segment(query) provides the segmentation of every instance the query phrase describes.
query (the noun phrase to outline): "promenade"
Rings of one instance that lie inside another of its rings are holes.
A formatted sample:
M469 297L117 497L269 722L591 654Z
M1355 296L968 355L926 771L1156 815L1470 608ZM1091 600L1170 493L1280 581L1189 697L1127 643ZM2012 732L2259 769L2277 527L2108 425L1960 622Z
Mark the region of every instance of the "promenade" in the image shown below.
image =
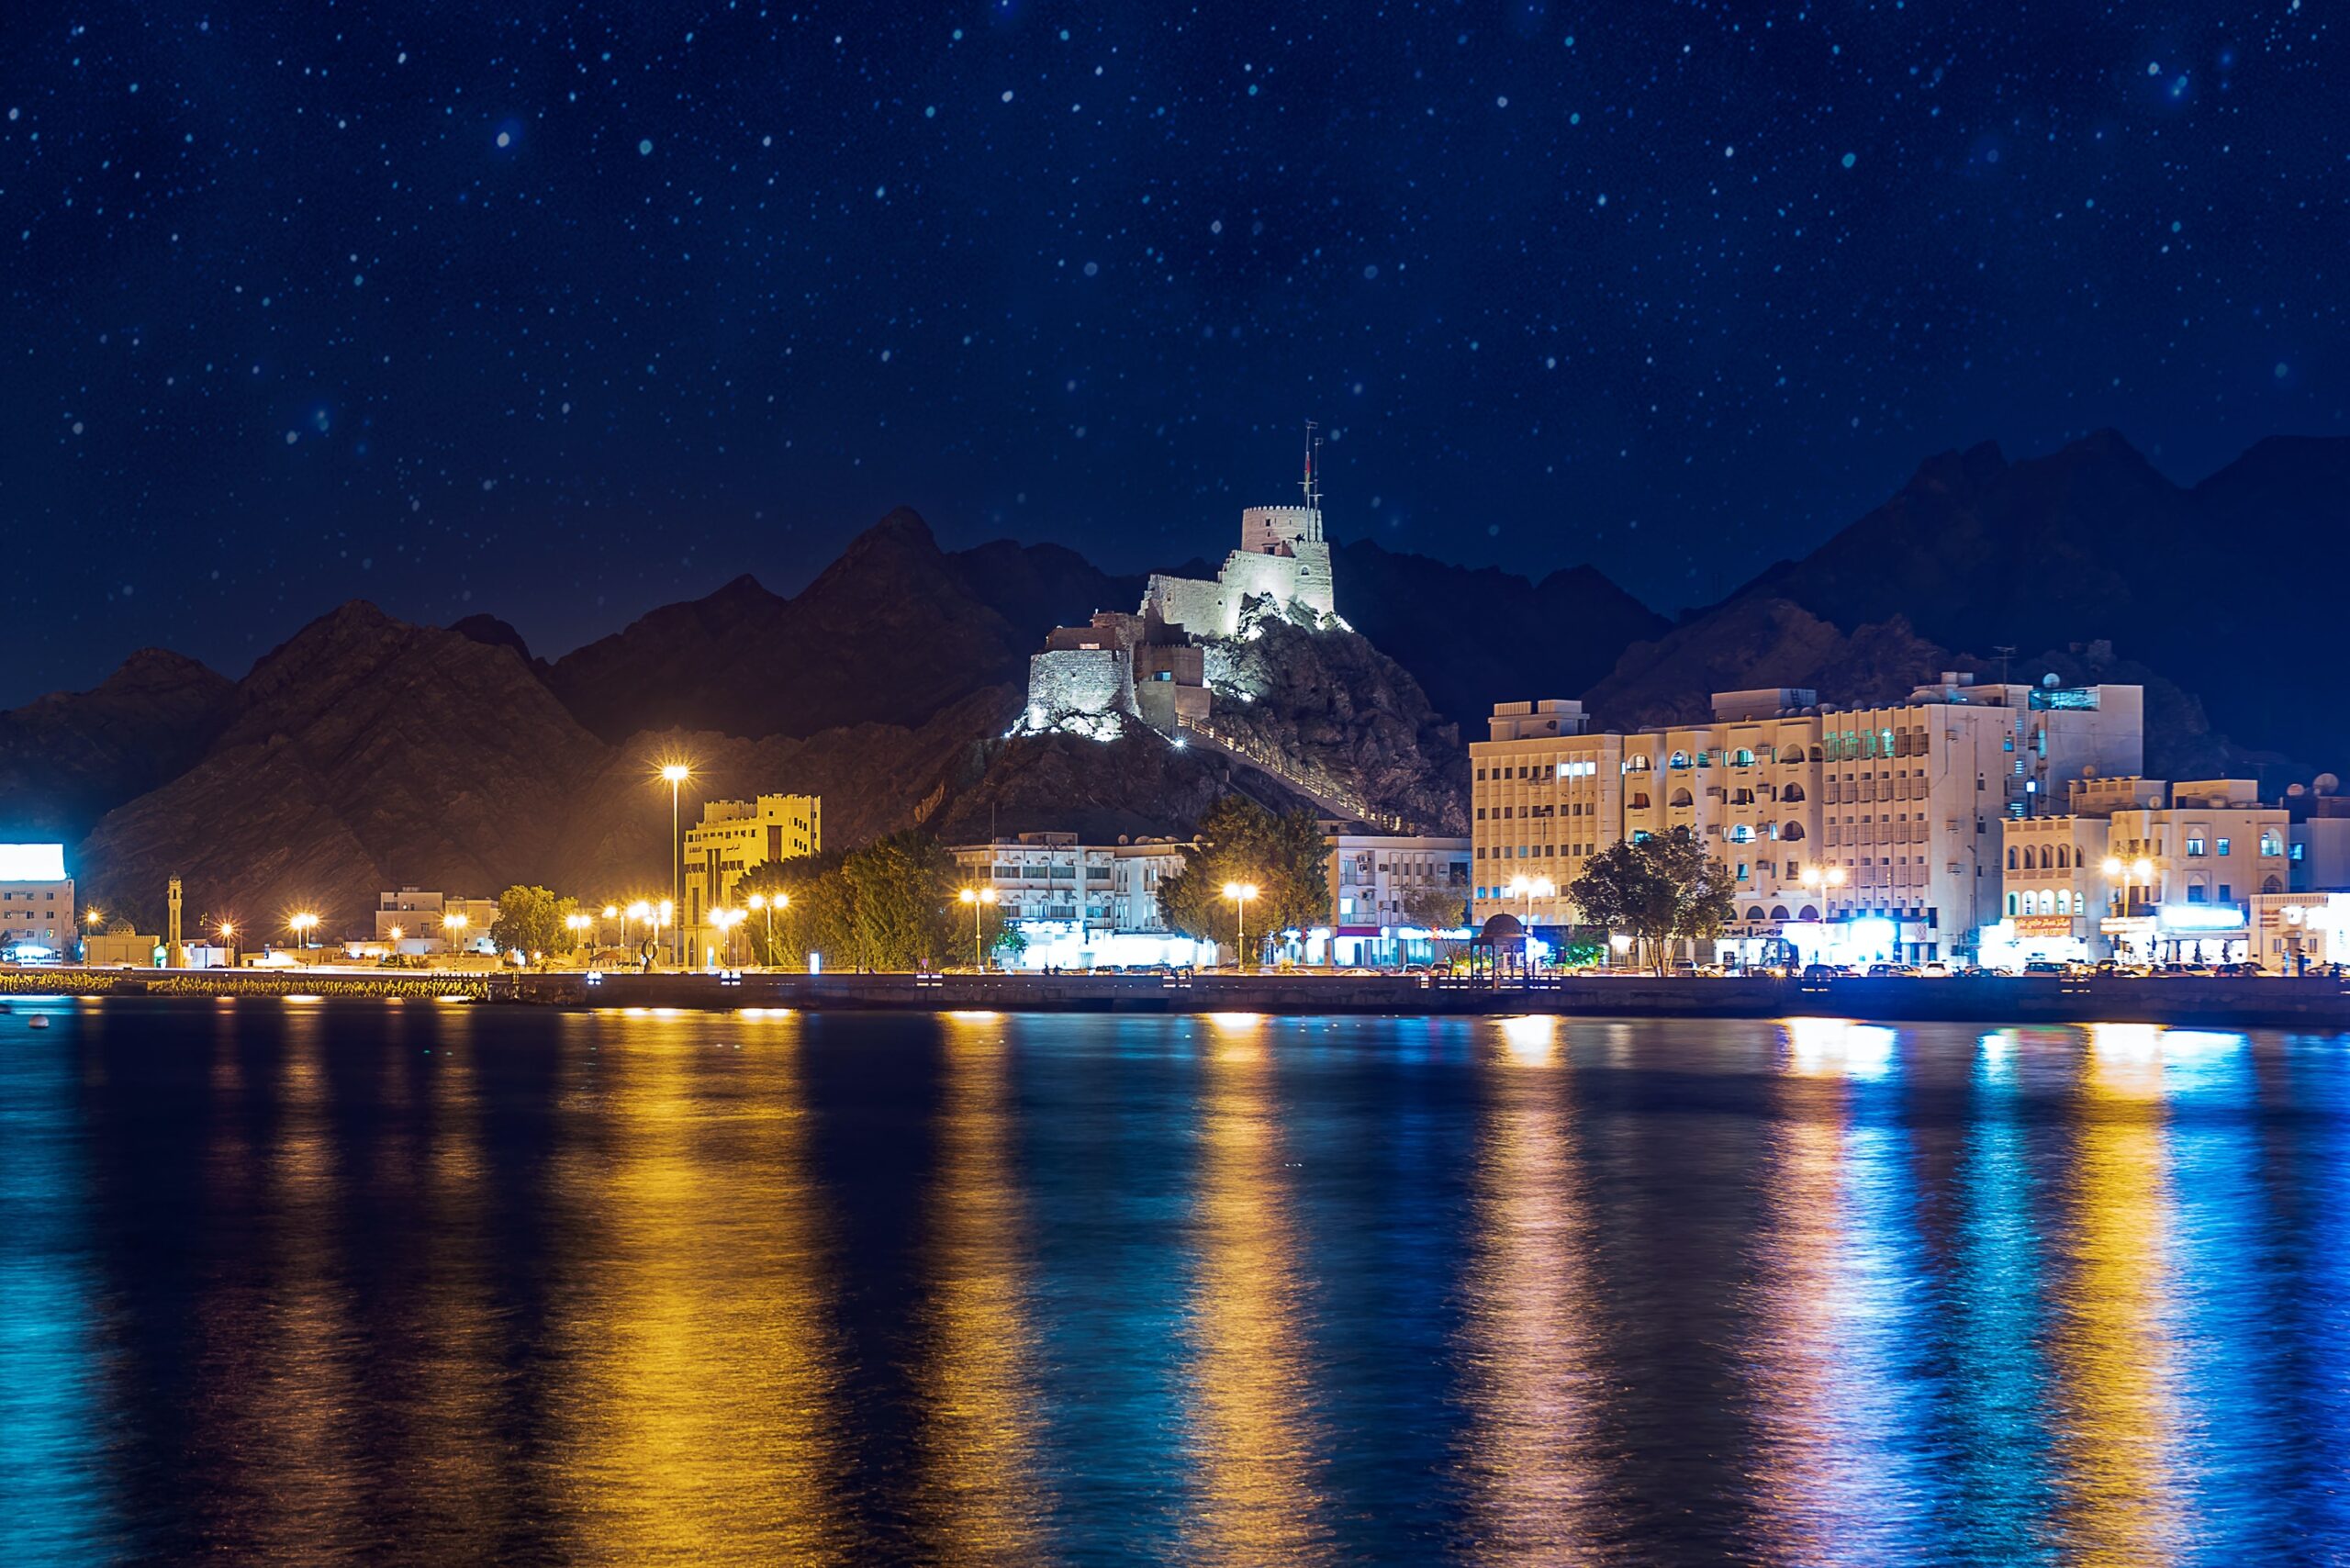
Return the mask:
M378 973L364 970L199 971L0 969L0 996L45 994L284 998L315 1001L378 997L565 1007L1186 1014L1237 1013L1465 1016L1534 1014L1599 1017L1764 1019L1787 1016L1828 1016L1884 1022L1973 1021L1998 1024L2147 1023L2219 1028L2262 1026L2350 1031L2350 981L2328 979L2104 978L1973 976L1807 980L1604 975L1560 977L1526 984L1288 971L1187 976L1107 975L671 973Z

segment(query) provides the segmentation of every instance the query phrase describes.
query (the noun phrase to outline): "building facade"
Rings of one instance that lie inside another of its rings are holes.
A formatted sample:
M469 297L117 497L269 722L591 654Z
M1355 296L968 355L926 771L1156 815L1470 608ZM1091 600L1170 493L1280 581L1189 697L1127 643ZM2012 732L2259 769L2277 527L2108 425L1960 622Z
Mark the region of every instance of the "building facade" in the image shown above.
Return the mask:
M1162 880L1181 868L1183 844L1174 839L1147 838L1108 845L1084 845L1075 833L1033 832L979 844L952 847L962 886L993 890L998 919L1019 931L1026 944L1019 967L1081 969L1108 965L1194 963L1196 945L1169 932L1159 911L1158 891Z
M705 802L699 823L685 832L683 843L683 921L689 931L702 928L711 911L733 907L736 887L745 874L760 865L816 854L822 849L821 799L810 795L762 794L752 801L715 800Z
M480 953L495 951L490 933L499 913L496 899L464 897L405 886L397 890L380 891L373 915L374 937L388 950L411 955L431 955L454 950ZM452 915L463 923L453 926L447 923Z
M72 957L80 937L74 880L66 874L62 844L0 844L0 961L55 961Z
M1464 924L1471 891L1472 840L1466 837L1366 835L1342 833L1330 836L1328 868L1331 904L1328 946L1319 949L1309 940L1306 962L1350 966L1383 966L1427 959L1435 932L1453 932Z
M1874 958L1924 961L1972 955L1976 927L2001 907L2001 823L2033 813L2077 777L2138 771L2143 755L2143 697L2133 685L2057 689L2020 685L1984 685L1948 672L1898 705L1849 709L1823 706L1810 689L1771 689L1715 694L1710 722L1625 732L1591 732L1577 703L1504 703L1472 752L1472 919L1514 913L1539 929L1577 923L1568 890L1595 856L1616 843L1687 827L1732 874L1736 917L1724 940L1723 956L1851 962Z

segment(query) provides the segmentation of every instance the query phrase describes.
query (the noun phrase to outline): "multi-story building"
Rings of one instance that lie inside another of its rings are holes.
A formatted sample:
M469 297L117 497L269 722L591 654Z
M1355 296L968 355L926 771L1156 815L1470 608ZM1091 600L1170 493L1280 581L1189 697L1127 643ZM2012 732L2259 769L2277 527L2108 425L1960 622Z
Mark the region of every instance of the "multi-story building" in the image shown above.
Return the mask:
M2254 780L2216 779L2180 782L2170 787L2167 805L2150 803L2112 812L2104 865L2114 879L2102 928L2117 955L2143 959L2232 959L2244 958L2251 939L2251 899L2289 890L2288 815L2285 808L2263 806ZM2141 799L2154 803L2164 799L2158 786L2148 786Z
M700 822L685 832L683 845L683 920L688 930L702 927L709 911L732 907L737 884L754 867L821 852L821 799L806 795L760 794L755 801L714 800L705 802Z
M1986 684L1951 672L1898 705L1855 709L1823 706L1810 689L1772 689L1716 694L1708 723L1594 734L1577 703L1503 703L1472 752L1472 916L1515 913L1539 929L1576 923L1569 890L1594 855L1618 842L1687 827L1732 873L1737 917L1724 943L1734 955L1755 958L1784 941L1806 958L1939 959L1972 952L1975 929L2001 906L1998 823L2029 815L2075 778L2137 771L2143 754L2143 700L2134 685L2064 689Z
M373 916L374 936L387 950L409 954L435 954L454 949L484 953L494 951L490 932L498 918L498 907L496 899L465 897L410 887L380 892Z
M2261 805L2254 781L2219 778L2178 783L2122 774L2077 781L2068 792L2068 814L2009 821L2005 826L2004 907L1981 933L1984 961L2006 966L2031 959L2228 960L2244 958L2259 941L2253 928L2255 898L2288 894L2291 879L2289 824L2285 808Z
M1330 944L1326 951L1308 945L1307 961L1355 965L1393 964L1427 958L1431 931L1456 929L1464 918L1471 890L1472 840L1462 837L1361 835L1342 833L1331 835L1328 867L1331 902Z
M71 956L78 938L74 880L66 874L62 844L0 844L0 961L52 961Z
M1148 838L1109 845L1084 846L1074 832L1033 832L990 842L951 848L965 887L993 890L998 919L1019 929L1027 945L1022 962L1027 968L1084 969L1103 965L1192 962L1192 944L1169 933L1159 912L1158 885L1182 866L1182 844L1172 839Z

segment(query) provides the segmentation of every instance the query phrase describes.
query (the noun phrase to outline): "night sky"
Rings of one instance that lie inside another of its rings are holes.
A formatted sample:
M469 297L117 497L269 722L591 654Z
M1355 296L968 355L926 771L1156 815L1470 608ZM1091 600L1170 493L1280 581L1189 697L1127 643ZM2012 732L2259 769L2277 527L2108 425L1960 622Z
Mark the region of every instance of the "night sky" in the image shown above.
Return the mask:
M1858 516L1933 451L1992 436L2017 457L2110 424L2190 481L2266 433L2349 429L2350 113L2343 25L2322 4L1729 6L845 5L93 4L0 6L1 620L14 630L0 703L95 680L135 645L174 645L232 673L312 616L353 595L421 621L494 611L552 654L747 570L789 592L890 505L917 506L951 548L1002 535L1066 542L1122 570L1229 548L1241 505L1293 499L1303 420L1322 420L1332 532L1536 572L1588 559L1662 610L1706 599Z

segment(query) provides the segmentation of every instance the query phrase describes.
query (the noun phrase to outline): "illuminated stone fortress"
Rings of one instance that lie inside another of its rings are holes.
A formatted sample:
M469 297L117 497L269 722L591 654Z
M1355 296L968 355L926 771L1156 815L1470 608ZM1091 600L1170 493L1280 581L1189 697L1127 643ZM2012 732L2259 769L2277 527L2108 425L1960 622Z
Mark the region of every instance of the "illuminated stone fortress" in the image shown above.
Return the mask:
M1203 722L1209 713L1210 655L1217 643L1249 637L1259 620L1272 615L1315 628L1345 625L1337 614L1330 551L1325 532L1310 424L1302 505L1250 508L1243 512L1241 543L1211 580L1152 574L1136 612L1099 611L1086 625L1055 628L1045 650L1032 655L1027 704L1013 734L1073 733L1110 740L1129 717L1170 735L1184 722Z

